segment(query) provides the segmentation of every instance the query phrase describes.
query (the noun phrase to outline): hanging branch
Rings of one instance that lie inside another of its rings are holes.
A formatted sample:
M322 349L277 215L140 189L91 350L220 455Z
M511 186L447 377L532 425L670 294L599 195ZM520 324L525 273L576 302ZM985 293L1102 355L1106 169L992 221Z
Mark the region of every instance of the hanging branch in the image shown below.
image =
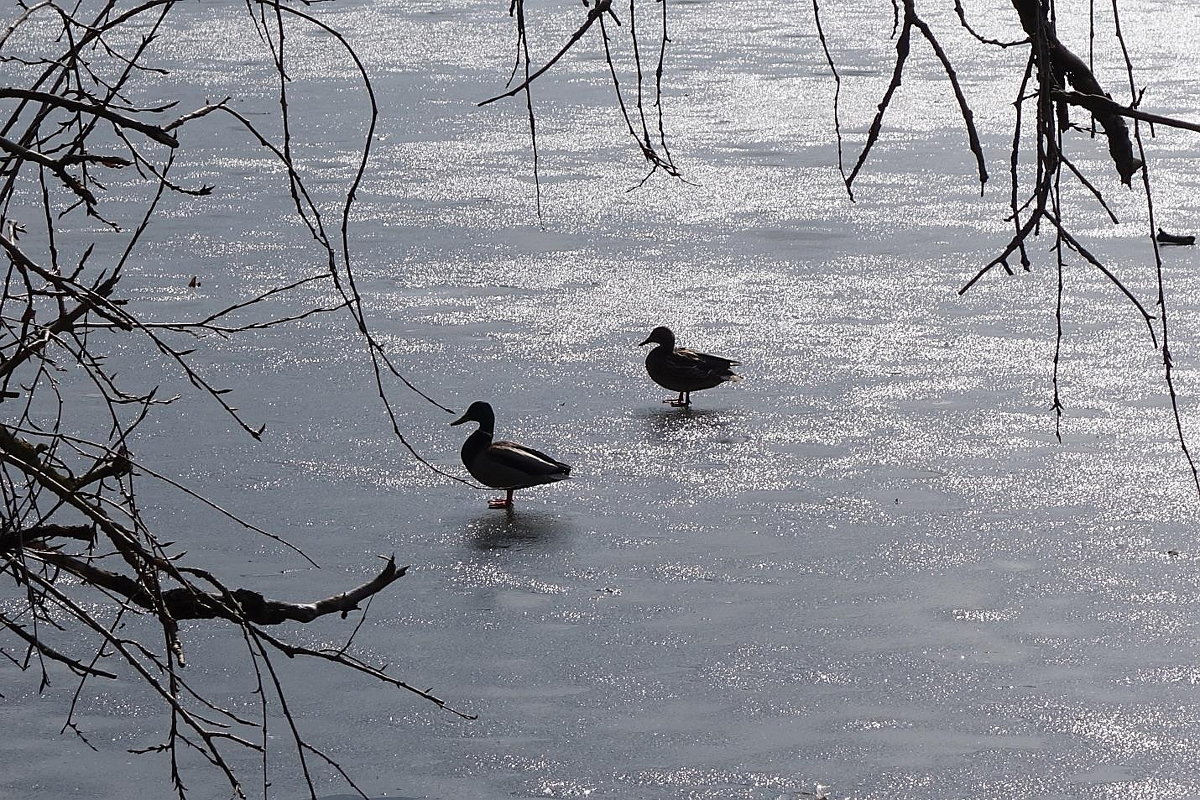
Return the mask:
M1183 423L1174 373L1175 366L1170 347L1169 315L1166 294L1166 285L1152 193L1149 170L1143 168L1142 177L1147 209L1147 233L1154 258L1157 296L1156 303L1159 310L1162 341L1160 355L1178 443L1188 465L1195 489L1200 496L1200 468L1192 451ZM1119 10L1114 0L1112 7L1116 34L1124 59L1128 83L1131 96L1138 96L1135 84L1133 66L1121 26ZM1146 121L1150 123L1197 129L1189 126L1173 125L1174 121L1154 115L1139 115L1131 115L1135 119L1134 134L1139 160L1144 164L1146 160L1145 148L1138 121Z
M1059 41L1040 0L1012 0L1023 28L1029 37L1038 43L1038 56L1047 62L1049 81L1043 81L1042 90L1049 93L1063 89L1062 81L1068 82L1082 95L1108 97L1087 64ZM1088 107L1103 129L1108 141L1110 156L1122 182L1128 186L1133 176L1143 165L1142 160L1134 156L1129 132L1121 114L1097 104Z
M536 70L530 71L528 28L525 18L523 0L510 0L509 14L516 17L517 35L517 54L507 90L476 104L481 107L524 92L526 99L526 110L531 139L534 144L535 180L539 211L541 207L540 164L536 151L536 128L530 91L532 84L547 72L578 44L593 26L598 24L609 77L626 130L635 141L650 170L631 190L643 186L659 169L676 178L683 178L667 146L662 104L662 79L667 41L667 23L666 0L661 0L663 6L655 81L656 135L651 134L644 93L645 71L637 25L636 0L630 2L628 32L632 54L635 83L633 101L627 102L619 76L606 17L620 27L621 23L612 7L612 0L599 0L589 6L585 20L549 60ZM514 86L512 82L522 64L525 78Z
M916 29L927 42L937 58L950 84L955 97L968 139L968 146L975 158L981 193L988 178L984 155L974 121L974 116L962 90L954 67L930 28L916 13L914 0L903 0L902 12L897 8L896 56L890 81L880 101L869 128L866 139L853 168L848 176L843 175L848 194L853 201L853 183L879 138L884 117L896 92L901 86L904 69L910 52L912 31ZM826 42L822 32L821 39L829 65L833 70L833 62L829 56ZM840 84L840 77L835 77L835 81Z
M1087 94L1082 92L1073 92L1058 90L1051 90L1051 97L1056 100L1089 110L1099 118L1123 117L1178 129L1200 132L1200 124L1148 112L1119 104L1106 95ZM1132 162L1136 164L1135 170L1141 166L1141 158L1131 156Z
M542 193L536 122L533 103L530 72L531 62L528 33L526 24L524 0L512 0L509 11L510 16L516 15L517 35L517 53L510 81L515 77L517 69L523 66L525 87L524 93L526 102L527 120L529 129L535 190L535 205L538 218L543 219Z
M1078 57L1056 37L1052 3L1042 0L1010 0L1025 38L1011 39L984 35L968 22L961 0L954 2L958 23L976 43L995 48L1029 47L1029 54L1014 102L1015 119L1008 161L1011 234L1006 244L958 290L963 295L997 267L1012 275L1011 260L1027 272L1031 267L1030 241L1047 229L1052 233L1056 275L1055 338L1051 392L1056 434L1060 437L1064 411L1061 392L1064 299L1068 261L1072 255L1097 272L1133 306L1145 325L1151 344L1159 351L1177 435L1197 492L1200 496L1200 473L1187 440L1178 398L1168 330L1165 283L1159 251L1151 186L1139 122L1200 133L1200 124L1143 111L1115 0L1111 4L1132 100L1127 106L1111 99L1093 72L1095 20L1089 26L1089 62ZM1105 136L1109 157L1122 184L1129 186L1135 173L1142 172L1157 281L1157 316L1120 277L1070 230L1066 215L1074 210L1074 200L1066 195L1077 187L1116 225L1119 221L1099 181L1090 178L1064 149L1074 144L1063 133L1077 129L1069 120L1072 108L1084 110ZM849 174L845 171L840 97L844 87L823 27L820 8L816 0L812 3L818 37L834 82L834 129L838 145L838 165L852 202L853 184L880 137L885 116L901 84L911 49L913 30L918 31L930 45L952 87L968 137L968 147L975 159L982 188L987 172L971 109L952 65L930 27L915 13L913 0L893 0L895 52L891 76L868 126L866 139ZM1125 120L1134 120L1132 137ZM1022 151L1031 145L1031 157Z
M160 607L175 620L219 619L240 624L277 625L287 621L307 623L330 614L340 614L343 618L360 607L360 603L381 591L407 573L408 567L396 567L393 557L389 557L384 568L371 580L353 589L315 602L297 603L272 600L255 591L239 588L227 589L209 573L205 573L206 580L222 589L219 593L201 591L193 584L160 592L156 597L142 583L126 575L97 567L89 561L48 549L36 548L26 544L24 549L28 555L76 576L86 583L119 596L148 611L157 611ZM42 538L42 546L53 544L46 538ZM187 573L196 573L188 568Z
M512 96L524 91L536 80L560 61L605 13L611 13L611 0L597 0L596 5L590 8L584 22L571 36L568 40L553 57L519 84L502 93L479 102L476 106L481 107Z
M818 0L813 0L814 22L825 59L835 83L832 109L838 156L838 169L852 203L854 198L851 180L847 176L845 167L843 135L841 121L840 101L842 88L842 78L835 65L821 20L821 13Z

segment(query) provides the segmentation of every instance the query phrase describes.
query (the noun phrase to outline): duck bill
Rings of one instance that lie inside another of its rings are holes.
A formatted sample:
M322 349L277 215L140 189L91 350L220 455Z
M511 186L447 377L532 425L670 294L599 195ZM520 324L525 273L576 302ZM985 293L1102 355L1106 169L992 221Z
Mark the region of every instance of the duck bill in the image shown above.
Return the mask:
M648 338L641 343L640 343L639 347L648 344L652 342L652 337L648 337Z
M464 413L464 415L455 421L450 423L451 426L456 426L465 423L469 421L468 415Z

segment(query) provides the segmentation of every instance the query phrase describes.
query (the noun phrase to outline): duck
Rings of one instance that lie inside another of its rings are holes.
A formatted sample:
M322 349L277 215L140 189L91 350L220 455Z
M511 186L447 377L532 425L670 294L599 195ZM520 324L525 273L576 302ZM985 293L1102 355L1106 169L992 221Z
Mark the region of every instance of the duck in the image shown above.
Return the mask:
M659 326L654 328L648 337L639 346L655 343L656 347L649 352L645 360L646 370L653 381L663 387L679 393L678 397L664 399L663 402L675 407L689 407L691 392L716 387L723 383L741 381L742 377L731 370L741 362L682 348L676 348L676 336L668 327Z
M491 405L480 400L471 404L461 418L449 424L453 426L475 421L479 426L465 441L461 450L461 458L468 472L479 482L489 487L506 490L506 497L489 500L489 508L512 509L514 490L561 481L570 477L571 466L535 449L509 441L494 441L495 414Z

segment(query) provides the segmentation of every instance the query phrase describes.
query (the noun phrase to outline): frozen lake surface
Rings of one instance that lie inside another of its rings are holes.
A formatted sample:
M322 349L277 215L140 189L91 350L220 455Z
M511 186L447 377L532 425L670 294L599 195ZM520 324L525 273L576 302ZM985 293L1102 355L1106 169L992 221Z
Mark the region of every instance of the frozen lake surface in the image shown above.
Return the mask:
M199 397L174 405L131 446L141 459L303 547L323 569L150 486L142 500L163 535L230 580L288 599L313 600L358 582L391 552L413 571L374 601L356 640L366 655L479 719L466 722L414 698L344 674L289 663L294 709L306 733L334 754L372 798L861 798L1187 798L1200 796L1197 498L1174 432L1158 358L1135 311L1095 270L1073 263L1066 272L1063 443L1055 441L1051 382L1055 278L1048 236L1038 240L1032 273L990 275L962 298L956 291L1007 243L1007 149L1023 51L982 51L936 14L978 114L993 176L982 199L947 86L921 45L852 204L837 173L830 80L806 5L724 0L675 5L666 83L667 133L687 183L657 175L632 192L645 170L618 116L594 42L544 78L537 90L544 220L537 220L523 101L474 106L504 86L514 45L504 4L355 0L312 9L348 36L374 78L382 122L350 226L360 285L374 329L410 379L451 409L486 399L497 408L497 435L536 446L575 466L572 481L518 493L515 514L486 509L487 496L420 466L392 437L361 347L340 315L313 318L283 330L213 344L207 369L266 436L256 444ZM321 267L266 156L233 127L215 120L194 130L175 178L220 187L213 199L171 202L126 291L156 319L187 318ZM29 680L0 662L0 797L168 797L166 764L124 751L159 741L162 721L130 683L91 684L78 720L99 753L59 731L74 684L64 677L39 701ZM349 183L365 118L351 68L327 38L296 32L292 88L302 163L329 197ZM242 91L246 110L268 109L274 89L244 11L209 0L181 6L160 46L190 103ZM1150 111L1200 117L1195 11L1143 0L1122 17ZM891 7L861 0L827 12L831 47L846 80L842 105L849 152L855 154L891 68ZM1120 187L1101 144L1075 135L1072 153L1122 215L1115 228L1075 189L1075 228L1148 303L1155 285L1139 192ZM659 323L672 326L684 345L740 359L743 383L696 394L691 410L670 409L645 375L638 343ZM1192 248L1165 250L1184 425L1200 433L1200 276ZM1186 233L1197 227L1196 135L1162 129L1148 144L1159 224ZM463 427L392 380L401 429L422 456L458 474ZM189 669L199 683L253 707L239 639L196 629ZM303 797L302 784L286 759L272 769L272 797ZM1017 38L1004 2L975 20L989 36ZM300 632L316 644L344 639L349 625L328 619ZM219 775L199 773L194 797L224 797ZM561 22L534 43L536 60L551 53L566 30ZM124 372L159 378L141 353L126 351ZM1124 99L1122 70L1112 65L1101 76ZM342 799L350 790L324 775L324 795Z

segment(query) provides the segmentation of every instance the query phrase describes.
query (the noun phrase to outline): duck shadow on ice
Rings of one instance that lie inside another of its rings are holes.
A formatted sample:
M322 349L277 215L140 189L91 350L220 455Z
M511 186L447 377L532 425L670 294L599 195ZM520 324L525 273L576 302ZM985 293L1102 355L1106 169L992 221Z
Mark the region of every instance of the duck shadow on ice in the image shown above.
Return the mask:
M473 549L483 551L501 549L555 549L561 546L571 531L572 525L559 516L545 512L508 509L501 513L480 514L466 525L467 540Z
M651 432L672 432L690 427L698 424L708 426L719 425L722 409L689 407L679 408L658 408L639 409L635 413L646 425Z
M724 409L687 407L683 408L654 408L636 412L637 418L641 421L650 437L657 442L676 441L681 438L706 440L721 443L734 443L744 441L748 438L739 424L743 415Z

